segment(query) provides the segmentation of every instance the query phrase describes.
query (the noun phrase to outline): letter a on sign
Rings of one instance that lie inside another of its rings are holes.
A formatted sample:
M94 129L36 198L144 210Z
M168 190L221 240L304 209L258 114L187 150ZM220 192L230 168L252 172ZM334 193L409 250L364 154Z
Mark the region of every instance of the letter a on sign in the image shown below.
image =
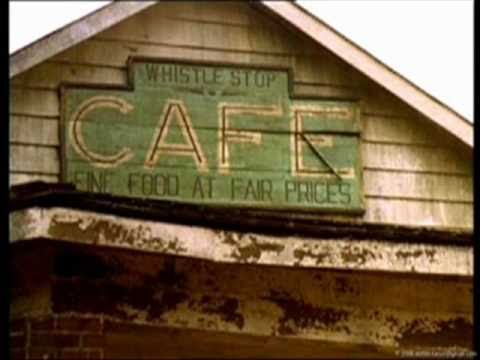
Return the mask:
M185 106L182 101L168 100L164 108L163 114L160 122L147 155L145 163L145 167L154 167L162 154L178 156L189 156L193 158L199 171L208 171L208 165L192 124ZM182 135L186 142L182 144L174 143L166 144L166 138L170 130L173 125L174 119L181 130Z

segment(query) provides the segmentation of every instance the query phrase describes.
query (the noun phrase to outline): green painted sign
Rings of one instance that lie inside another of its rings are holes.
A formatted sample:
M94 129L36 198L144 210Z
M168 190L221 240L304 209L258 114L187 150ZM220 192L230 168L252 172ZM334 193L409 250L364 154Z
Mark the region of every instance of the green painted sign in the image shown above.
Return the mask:
M165 61L149 62L137 59L129 64L131 89L62 87L63 125L63 181L74 182L79 189L135 197L165 199L191 203L276 209L291 209L362 212L362 176L359 143L360 128L357 103L352 102L294 98L290 93L291 79L287 70Z

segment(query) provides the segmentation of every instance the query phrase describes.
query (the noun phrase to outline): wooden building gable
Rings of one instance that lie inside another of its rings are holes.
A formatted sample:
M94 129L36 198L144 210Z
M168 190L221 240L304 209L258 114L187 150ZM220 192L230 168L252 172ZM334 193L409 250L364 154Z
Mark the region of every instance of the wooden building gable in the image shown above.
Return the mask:
M473 190L473 136L471 124L291 2L201 2L114 2L11 56L10 111L10 185L10 237L12 258L11 353L20 358L122 358L333 357L470 356L473 342ZM172 185L154 194L139 186L142 180L168 171L194 192L175 199L175 183L159 177L155 183ZM279 201L277 185L296 182L303 185L285 189L293 192L301 189L294 205ZM327 189L327 202L345 205L341 210L312 197L312 189ZM233 174L244 191L240 199L227 191ZM241 207L255 192L263 206ZM127 179L114 187L102 187L109 173L112 180ZM210 199L211 181L225 187ZM87 174L99 174L89 189ZM103 111L99 117L89 116L91 111ZM195 179L207 179L201 187Z
M339 43L323 46L318 43L312 21L293 4L206 3L184 2L163 2L132 11L123 18L118 14L119 4L109 5L117 22L108 23L96 33L85 36L79 31L73 46L71 38L56 47L65 50L48 57L48 46L44 44L45 57L33 66L25 63L26 53L14 55L14 75L11 79L10 112L10 180L12 185L37 180L61 182L61 127L62 103L61 86L67 84L93 88L106 86L126 89L131 83L129 66L137 59L157 61L164 59L193 63L228 64L232 66L291 69L291 91L294 96L329 101L354 102L359 104L361 170L364 213L360 215L316 214L315 218L359 224L393 225L470 232L473 224L472 157L471 125L465 125L440 104L425 106L416 101L426 94L410 99L401 86L407 86L396 78L384 77L385 83L377 82L383 75L347 62L348 55L355 57L356 53L342 50ZM327 38L332 34L318 32L318 36ZM94 28L102 22L89 24ZM345 51L344 59L337 54Z

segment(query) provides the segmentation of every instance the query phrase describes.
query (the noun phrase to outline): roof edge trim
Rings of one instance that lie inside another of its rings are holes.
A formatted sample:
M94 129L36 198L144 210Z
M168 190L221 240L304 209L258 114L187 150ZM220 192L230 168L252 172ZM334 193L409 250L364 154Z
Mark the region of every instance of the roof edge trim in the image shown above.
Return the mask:
M458 114L436 100L419 88L392 70L319 19L315 17L298 5L286 2L260 1L263 6L286 21L300 31L307 35L318 44L326 48L330 51L399 98L413 108L452 134L469 147L473 149L473 124Z
M96 10L69 24L61 28L22 48L11 55L9 61L10 68L9 77L11 78L29 69L47 59L89 38L106 29L139 12L157 3L156 1L148 1L144 2L113 2Z

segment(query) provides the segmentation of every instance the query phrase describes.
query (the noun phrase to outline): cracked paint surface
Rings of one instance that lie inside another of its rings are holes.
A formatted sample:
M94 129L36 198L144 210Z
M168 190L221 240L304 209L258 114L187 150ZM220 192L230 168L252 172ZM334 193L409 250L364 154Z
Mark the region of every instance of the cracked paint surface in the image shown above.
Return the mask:
M467 349L471 348L473 325L472 320L471 283L454 279L423 279L412 277L386 277L382 274L341 273L316 269L262 268L250 265L234 266L178 257L173 258L150 254L127 254L104 250L103 254L58 253L52 295L52 310L56 313L74 312L103 314L112 319L143 324L269 336L289 337L396 348L456 346Z
M32 209L17 211L11 214L10 219L16 230L12 232L11 241L18 241L36 238L45 238L72 242L123 248L205 259L217 262L323 268L369 270L471 276L473 272L473 252L471 247L461 246L382 242L377 240L324 239L290 236L280 237L261 234L219 230L202 227L133 219L85 211L56 208L49 209Z

